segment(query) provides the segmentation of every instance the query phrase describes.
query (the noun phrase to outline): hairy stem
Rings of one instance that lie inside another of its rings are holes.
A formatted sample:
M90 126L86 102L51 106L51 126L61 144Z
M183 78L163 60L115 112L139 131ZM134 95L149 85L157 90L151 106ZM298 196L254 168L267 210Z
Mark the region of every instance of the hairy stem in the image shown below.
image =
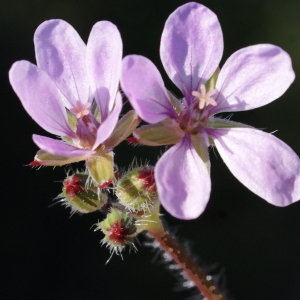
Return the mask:
M206 300L226 300L225 296L222 295L218 289L204 272L198 265L187 253L184 248L179 245L172 237L169 232L164 230L160 221L158 222L161 224L156 224L156 228L148 229L149 234L159 243L161 249L168 253L171 257L185 273L188 279L193 282L195 286Z

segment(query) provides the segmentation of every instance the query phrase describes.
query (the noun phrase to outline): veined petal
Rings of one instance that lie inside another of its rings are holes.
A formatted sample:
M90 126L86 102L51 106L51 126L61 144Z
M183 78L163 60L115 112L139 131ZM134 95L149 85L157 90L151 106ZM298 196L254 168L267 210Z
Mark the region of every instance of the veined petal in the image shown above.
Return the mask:
M116 26L108 21L101 21L94 25L90 34L87 45L87 67L89 71L88 75L91 88L96 101L100 109L101 117L101 121L105 120L109 113L113 109L114 102L118 89L121 71L122 55L122 42L120 34Z
M34 134L32 138L34 142L41 150L53 155L57 156L74 157L84 156L87 157L94 153L94 151L82 149L77 148L58 140L52 139L44 136L36 135Z
M34 36L36 58L38 66L48 74L56 84L64 96L64 105L69 109L76 106L76 101L80 101L80 103L84 104L93 99L90 97L89 84L87 75L86 60L86 46L74 28L65 21L56 19L43 22L37 29Z
M149 123L157 123L168 117L176 119L177 115L168 97L168 95L161 76L154 64L148 59L142 56L135 55L131 55L124 58L122 66L121 84L123 89L131 104L141 118Z
M237 128L225 129L216 129L214 142L222 158L230 170L237 179L253 192L270 203L277 206L286 206L300 199L300 161L298 157L290 147L280 140L271 134L266 133L259 130L247 128Z
M184 5L175 10L169 17L166 22L163 32L161 40L160 54L163 65L170 78L183 92L188 104L192 99L191 91L198 91L201 84L204 84L213 74L217 69L223 53L223 37L221 28L218 20L215 14L203 5L192 2Z
M240 50L231 55L224 65L219 74L216 86L219 94L216 99L218 105L210 109L210 114L214 114L223 111L240 111L253 109L268 104L282 95L288 88L293 81L295 77L290 58L288 54L280 48L276 46L268 44L260 44L247 47Z
M155 170L155 178L160 201L166 210L175 217L182 219L193 219L198 217L204 210L209 199L211 187L210 177L205 165L191 144L191 142L188 136L187 136L166 152L164 154L157 163Z
M98 127L96 140L93 147L93 150L97 148L100 144L107 140L113 131L118 121L119 116L122 109L122 98L120 93L118 92L116 96L115 102L115 106L112 111L99 127Z
M51 133L56 135L74 137L76 136L68 124L66 112L61 100L57 87L46 73L35 65L27 61L18 61L13 64L9 72L9 80L14 90L20 99L26 111L42 128Z

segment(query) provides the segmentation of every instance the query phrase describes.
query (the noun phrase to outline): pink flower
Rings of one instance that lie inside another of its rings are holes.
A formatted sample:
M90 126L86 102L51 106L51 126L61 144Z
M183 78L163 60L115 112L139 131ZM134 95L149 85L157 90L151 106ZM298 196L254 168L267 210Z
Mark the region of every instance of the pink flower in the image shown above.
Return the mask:
M111 174L103 176L95 173L94 161L111 161L107 174L112 172L112 159L113 155L110 147L106 147L107 140L111 135L117 123L122 106L122 100L118 88L121 69L122 51L122 41L116 26L106 21L98 22L93 27L86 45L72 26L63 20L51 20L43 23L36 30L34 40L37 66L27 61L19 61L14 63L9 73L9 78L12 86L29 115L45 130L55 135L61 136L62 141L38 135L33 135L33 140L40 149L31 165L60 165L85 160L92 176L99 184L109 178Z
M144 57L135 55L127 56L123 61L121 84L124 91L139 116L150 124L137 129L133 134L137 142L147 145L159 145L174 144L158 161L155 171L155 178L161 203L171 215L183 219L192 219L198 217L204 210L209 199L211 187L208 147L215 146L229 169L237 179L258 196L277 206L286 206L300 199L300 164L298 156L284 143L272 135L246 125L214 117L221 112L232 112L252 109L268 104L282 95L293 81L295 77L288 54L278 47L267 44L256 45L244 48L234 53L225 63L220 72L218 68L223 52L223 38L219 21L214 13L202 5L195 3L189 3L180 7L169 16L164 28L161 41L160 54L163 65L170 78L183 93L183 99L179 100L166 90L160 74L151 61Z

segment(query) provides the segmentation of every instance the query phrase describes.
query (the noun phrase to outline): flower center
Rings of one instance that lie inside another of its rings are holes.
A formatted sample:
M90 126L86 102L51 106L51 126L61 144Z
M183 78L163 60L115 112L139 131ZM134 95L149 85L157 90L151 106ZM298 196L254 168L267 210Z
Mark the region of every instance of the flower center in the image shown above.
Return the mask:
M80 101L76 101L76 106L75 108L71 108L70 111L75 114L76 118L78 119L89 114L89 108L91 105L91 103L87 103L83 105Z
M87 103L83 104L79 101L76 101L76 107L71 108L70 111L76 116L77 120L77 125L76 132L78 137L78 141L74 142L75 144L79 143L80 147L88 149L92 148L94 144L96 138L97 132L97 130L100 124L99 123L95 118L91 112L90 114L90 109L91 103Z
M191 134L198 134L202 127L206 127L207 125L209 114L208 110L205 108L211 105L216 107L217 103L213 97L216 93L216 90L209 90L207 93L205 85L201 84L200 91L192 91L192 95L196 98L194 102L189 107L182 110L179 116L179 125L182 130L187 131Z
M197 98L198 98L199 108L201 111L205 106L209 105L216 106L217 104L217 102L211 97L215 95L216 91L214 89L207 92L206 93L206 89L205 85L201 84L200 88L200 92L194 91L193 90L192 95Z

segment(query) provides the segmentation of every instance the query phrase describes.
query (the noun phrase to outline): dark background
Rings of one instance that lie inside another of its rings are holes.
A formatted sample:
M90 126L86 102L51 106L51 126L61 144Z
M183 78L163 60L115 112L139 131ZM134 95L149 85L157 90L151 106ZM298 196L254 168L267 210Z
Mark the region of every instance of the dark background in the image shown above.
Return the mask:
M33 37L36 27L46 19L61 18L72 24L85 42L94 23L100 20L109 20L117 25L123 38L124 54L141 54L151 59L159 68L168 88L176 92L175 88L164 72L159 56L159 43L164 24L169 14L186 1L143 1L59 0L55 1L27 0L13 0L8 3L2 0L0 15L1 53L0 57L1 87L1 217L1 278L0 298L6 299L182 299L191 294L185 291L175 292L176 280L166 269L159 258L153 263L154 253L148 248L140 246L137 254L124 252L124 261L115 255L108 265L104 265L109 256L108 250L98 244L102 237L100 232L94 233L90 228L102 216L98 214L70 216L69 211L58 205L50 206L61 190L61 181L65 175L65 169L48 167L37 171L25 166L32 160L37 150L31 139L32 133L46 134L26 113L8 82L7 72L14 61L24 59L35 63ZM243 300L263 299L282 300L300 300L300 202L285 208L274 207L250 192L231 175L218 154L211 152L212 168L212 195L206 210L196 221L179 221L166 214L166 218L171 227L176 226L178 236L191 242L193 252L204 265L221 278L230 299ZM243 47L259 43L273 43L283 48L291 55L296 76L300 73L300 1L286 0L269 1L259 0L212 0L202 2L218 15L224 34L225 50L221 66L230 54ZM300 91L299 80L298 77L289 89L279 100L253 111L237 113L231 119L252 125L270 132L277 130L276 136L284 141L300 155L299 128L299 97ZM143 161L147 158L154 164L161 149L144 147L132 148L124 143L116 149L116 161L120 167L127 167L135 156Z

